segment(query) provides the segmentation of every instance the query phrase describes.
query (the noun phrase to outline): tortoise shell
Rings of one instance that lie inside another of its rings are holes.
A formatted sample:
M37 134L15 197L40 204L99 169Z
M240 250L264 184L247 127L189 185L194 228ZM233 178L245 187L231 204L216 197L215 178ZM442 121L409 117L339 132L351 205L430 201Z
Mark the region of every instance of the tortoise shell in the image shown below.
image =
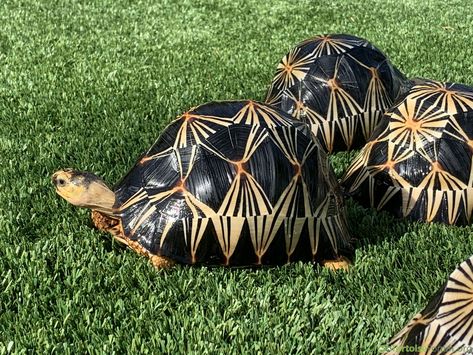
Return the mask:
M352 163L342 181L346 191L363 205L389 211L399 217L407 217L414 220L435 221L451 224L467 224L470 220L473 207L473 88L458 84L419 79L414 81L411 89L398 103L388 110L373 135L360 154Z
M432 298L424 310L414 316L412 320L395 336L391 340L389 346L391 350L389 354L407 353L412 354L416 353L463 354L473 347L473 302L472 298L473 290L473 256L465 261L449 276L448 281Z
M386 109L391 106L405 83L405 77L390 62L383 53L368 41L351 35L332 34L330 35L317 36L301 43L285 55L277 67L276 73L266 97L266 103L273 105L290 114L296 119L304 121L310 125L313 132L323 144L325 150L329 152L361 148L370 136Z
M157 140L115 188L121 227L126 238L139 243L149 254L167 257L179 263L191 264L195 263L237 265L281 264L298 260L316 261L352 255L352 247L346 225L345 212L338 184L324 152L306 125L270 106L252 101L230 101L204 104L185 113L170 124Z

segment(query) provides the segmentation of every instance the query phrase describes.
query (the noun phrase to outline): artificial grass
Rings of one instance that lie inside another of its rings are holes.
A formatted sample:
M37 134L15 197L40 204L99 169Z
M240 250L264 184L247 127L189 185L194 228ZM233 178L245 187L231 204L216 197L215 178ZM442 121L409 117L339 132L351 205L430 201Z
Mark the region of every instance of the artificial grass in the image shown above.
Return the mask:
M355 266L347 273L334 273L302 263L262 270L178 267L157 273L143 258L117 246L108 236L91 228L88 212L71 207L55 195L49 177L57 168L72 167L95 172L113 184L131 167L139 154L151 144L170 120L193 105L215 100L244 98L263 99L278 60L296 43L315 34L331 32L349 33L367 38L385 51L398 68L411 77L420 76L473 84L471 43L473 3L466 1L306 1L152 1L42 2L3 0L0 9L0 353L51 352L72 353L175 352L204 353L377 353L414 313L421 309L458 263L470 256L473 249L470 227L461 228L403 222L347 202L352 234L359 239ZM342 153L332 158L336 172L341 175L354 153Z

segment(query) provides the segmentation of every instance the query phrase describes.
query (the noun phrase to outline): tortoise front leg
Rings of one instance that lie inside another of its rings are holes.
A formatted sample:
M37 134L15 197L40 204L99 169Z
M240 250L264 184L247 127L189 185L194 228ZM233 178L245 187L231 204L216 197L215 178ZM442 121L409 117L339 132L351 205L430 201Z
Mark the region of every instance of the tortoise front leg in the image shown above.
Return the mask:
M126 244L129 248L133 250L139 254L148 258L151 262L155 268L160 269L168 268L172 267L175 263L172 259L165 257L152 254L144 248L137 242L132 240L124 235L124 233L120 221L107 216L97 211L92 211L92 219L95 226L100 230L105 231L111 233L114 238L121 243Z

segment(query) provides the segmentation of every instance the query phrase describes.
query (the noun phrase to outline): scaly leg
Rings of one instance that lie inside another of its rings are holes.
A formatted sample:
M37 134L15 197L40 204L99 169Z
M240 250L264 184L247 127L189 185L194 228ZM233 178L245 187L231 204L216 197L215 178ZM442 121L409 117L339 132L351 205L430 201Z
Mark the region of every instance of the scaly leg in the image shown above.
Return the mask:
M131 249L139 254L144 256L148 258L151 262L155 268L160 269L169 268L173 266L175 262L169 258L152 254L150 253L137 242L132 240L125 236L120 222L119 220L109 217L101 213L96 211L92 211L92 219L95 226L100 230L105 231L111 233L116 240L127 245Z

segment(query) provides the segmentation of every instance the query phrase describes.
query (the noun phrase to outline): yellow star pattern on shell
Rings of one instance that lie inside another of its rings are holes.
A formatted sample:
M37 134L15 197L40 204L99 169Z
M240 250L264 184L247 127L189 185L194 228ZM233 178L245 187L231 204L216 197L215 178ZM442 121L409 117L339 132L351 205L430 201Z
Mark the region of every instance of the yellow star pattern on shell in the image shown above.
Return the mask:
M385 111L393 102L404 84L405 78L394 68L383 54L366 40L348 35L323 35L308 39L295 47L280 61L265 101L308 123L327 152L353 149L361 146L370 136Z
M465 224L470 220L473 209L473 139L471 135L473 125L459 108L468 110L470 97L473 97L473 90L458 84L416 80L415 84L400 102L385 113L381 128L350 166L342 180L348 191L362 203L380 209L387 209L399 216L410 217L427 221L439 221L450 224ZM378 173L385 170L389 172L390 182L379 183ZM403 152L401 158L392 159L395 151ZM398 164L408 158L409 162L398 169ZM372 156L382 163L372 164ZM367 198L363 198L363 191L366 191ZM412 184L414 175L417 182Z
M306 258L315 260L321 249L337 255L350 244L345 217L337 202L334 177L329 178L331 173L318 143L304 126L270 106L252 101L207 104L203 110L199 107L192 109L171 123L169 136L155 144L162 149L152 147L138 162L135 169L143 173L143 182L138 189L132 189L117 210L122 216L131 216L122 223L126 238L140 241L146 245L156 240L158 253L164 250L178 250L184 246L187 260L191 264L203 261L198 249L211 238L218 246L217 261L221 254L223 264L231 265L240 244L246 242L244 251L249 264L262 264L274 252L274 245L284 245L281 256L276 256L277 262L300 260L302 250ZM306 164L317 164L310 169L322 169L320 185L327 189L327 196L319 196L310 191L316 186L307 171ZM146 180L169 179L167 184ZM278 169L278 181L271 177ZM265 162L274 168L259 166ZM281 184L276 193L276 184ZM210 200L208 194L215 194Z

